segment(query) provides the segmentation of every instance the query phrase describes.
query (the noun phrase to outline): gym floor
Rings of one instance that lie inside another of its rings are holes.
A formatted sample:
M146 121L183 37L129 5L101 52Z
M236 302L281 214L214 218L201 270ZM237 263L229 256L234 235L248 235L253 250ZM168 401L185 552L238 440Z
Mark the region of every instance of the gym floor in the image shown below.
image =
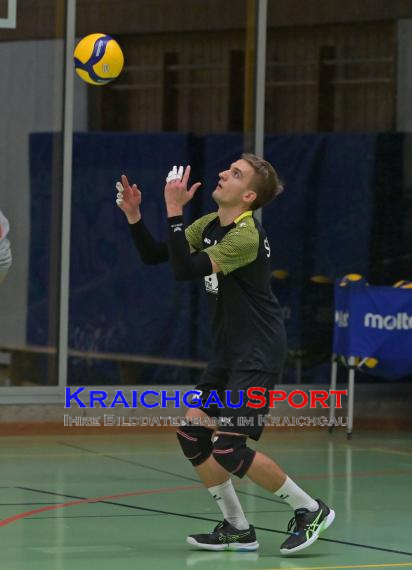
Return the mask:
M256 526L260 548L257 553L207 552L193 550L185 541L186 534L197 532L207 532L222 518L210 495L200 485L192 468L182 456L174 434L142 429L134 434L122 434L119 427L119 435L75 435L75 431L66 436L0 437L1 479L0 483L2 566L5 570L90 570L151 568L170 570L187 568L210 569L304 569L309 570L412 567L411 511L412 446L410 433L382 434L374 432L355 433L352 441L347 443L343 430L330 435L324 430L298 432L267 430L257 448L270 455L303 487L315 497L321 497L336 510L336 521L316 544L294 557L280 556L279 549L292 513L284 502L244 479L235 483L247 517Z

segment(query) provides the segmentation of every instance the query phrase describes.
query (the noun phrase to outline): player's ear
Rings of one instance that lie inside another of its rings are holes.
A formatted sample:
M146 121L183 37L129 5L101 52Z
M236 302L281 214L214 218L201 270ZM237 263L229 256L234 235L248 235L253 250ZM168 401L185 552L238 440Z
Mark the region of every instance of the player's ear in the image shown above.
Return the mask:
M257 193L256 192L252 190L248 190L243 196L244 201L248 203L249 204L253 203L257 197Z

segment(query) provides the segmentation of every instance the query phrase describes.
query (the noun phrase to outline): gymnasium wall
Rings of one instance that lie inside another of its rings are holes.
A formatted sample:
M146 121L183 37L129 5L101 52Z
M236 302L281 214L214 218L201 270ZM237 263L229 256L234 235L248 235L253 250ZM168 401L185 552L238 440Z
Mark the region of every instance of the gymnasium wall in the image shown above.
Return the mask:
M221 0L209 0L196 10L192 10L193 0L152 0L140 3L137 13L135 0L108 0L103 3L99 0L77 0L77 20L76 24L79 35L90 33L90 22L98 22L100 29L111 29L113 34L137 34L158 33L166 30L172 32L212 30L216 33L232 29L238 29L244 25L247 3L239 0L225 0L225 10L221 10ZM339 0L311 0L310 5L307 9L302 9L302 0L279 0L269 3L268 23L270 27L291 28L339 23L354 25L361 23L391 21L412 16L411 4L409 0L398 0L391 2L384 0L347 0L343 2ZM19 27L14 34L8 30L1 31L4 39L26 38L49 38L64 33L64 5L54 0L28 0L18 2L17 18L19 22Z
M165 176L172 164L193 163L193 180L203 180L203 186L186 213L187 222L215 208L210 192L215 188L219 172L242 154L243 138L240 134L195 136L175 134L125 134L81 133L74 137L69 344L73 349L100 353L111 352L206 360L210 349L206 302L200 284L175 283L168 266L145 268L136 256L123 215L115 206L115 182L123 171L138 183L143 193L143 215L148 225L159 239L165 239L165 213L162 194ZM273 269L285 269L290 277L282 282L273 281L274 289L289 310L287 325L292 349L328 347L331 339L331 289L320 289L309 281L312 276L321 274L333 279L349 272L360 272L368 278L372 259L375 255L373 215L399 206L401 199L403 134L383 135L296 134L268 136L265 141L265 153L286 183L285 193L263 211L263 221L271 244ZM51 318L48 310L49 284L48 280L51 247L49 226L52 186L51 133L36 133L30 136L31 194L30 286L28 296L27 340L29 344L48 344ZM70 359L69 383L110 383L119 381L119 371L114 365L90 363L82 359ZM138 378L142 382L191 382L193 375L155 367L145 369ZM388 219L386 233L398 246L397 219ZM385 184L385 195L380 189Z
M30 219L31 195L29 172L29 134L41 131L60 131L62 122L63 54L63 40L48 40L0 42L0 58L3 76L0 86L0 108L2 112L0 123L0 207L7 216L11 224L10 236L13 252L13 265L8 278L2 285L0 299L0 344L13 345L24 345L26 334L27 304L29 273L29 240L32 232ZM86 86L79 81L76 84L75 95L76 112L74 122L76 130L87 128L87 115Z

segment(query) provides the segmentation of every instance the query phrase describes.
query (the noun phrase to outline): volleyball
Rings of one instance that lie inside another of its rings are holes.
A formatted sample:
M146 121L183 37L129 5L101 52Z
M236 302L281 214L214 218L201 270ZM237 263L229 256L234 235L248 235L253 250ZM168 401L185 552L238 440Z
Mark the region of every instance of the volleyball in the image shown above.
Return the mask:
M87 36L80 40L75 49L73 54L75 67L76 72L82 80L93 85L104 85L118 77L123 68L124 60L123 53L119 45L111 36L101 33L95 33Z
M284 280L288 278L289 277L289 273L287 270L281 269L276 269L271 272L271 275L276 279L280 280Z
M378 359L371 357L370 358L366 358L364 363L363 363L366 367L367 368L371 369L375 368L378 364L379 363Z
M397 282L392 286L396 288L408 289L412 289L412 282L407 280L402 280Z
M359 285L363 286L368 285L368 284L364 277L358 274L352 273L353 274L348 274L343 277L339 282L339 286L343 287L346 286Z
M331 278L325 275L315 275L310 278L311 282L318 284L330 284L334 281Z
M367 372L377 367L379 363L378 359L371 357L359 358L361 357L354 357L354 365L356 369L363 372ZM349 369L349 359L341 354L338 358L340 363Z

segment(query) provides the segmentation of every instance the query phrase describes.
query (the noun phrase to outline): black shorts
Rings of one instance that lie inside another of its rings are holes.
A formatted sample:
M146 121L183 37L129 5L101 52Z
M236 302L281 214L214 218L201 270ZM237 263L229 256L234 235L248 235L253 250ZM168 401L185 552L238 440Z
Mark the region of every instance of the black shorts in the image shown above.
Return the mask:
M249 400L247 396L247 389L254 387L264 388L271 391L280 378L280 374L253 370L235 370L220 368L206 368L200 383L194 389L202 391L201 399L203 404L199 408L212 418L216 418L219 432L231 432L244 434L257 441L261 436L264 426L261 418L268 414L269 407L269 398L266 391L266 406L259 408L253 408L246 405ZM211 394L213 389L216 392L223 407L211 403L209 407L204 406ZM231 390L230 403L236 406L240 401L239 391L243 391L243 405L238 408L233 408L227 405L227 390ZM230 419L226 422L224 418Z

